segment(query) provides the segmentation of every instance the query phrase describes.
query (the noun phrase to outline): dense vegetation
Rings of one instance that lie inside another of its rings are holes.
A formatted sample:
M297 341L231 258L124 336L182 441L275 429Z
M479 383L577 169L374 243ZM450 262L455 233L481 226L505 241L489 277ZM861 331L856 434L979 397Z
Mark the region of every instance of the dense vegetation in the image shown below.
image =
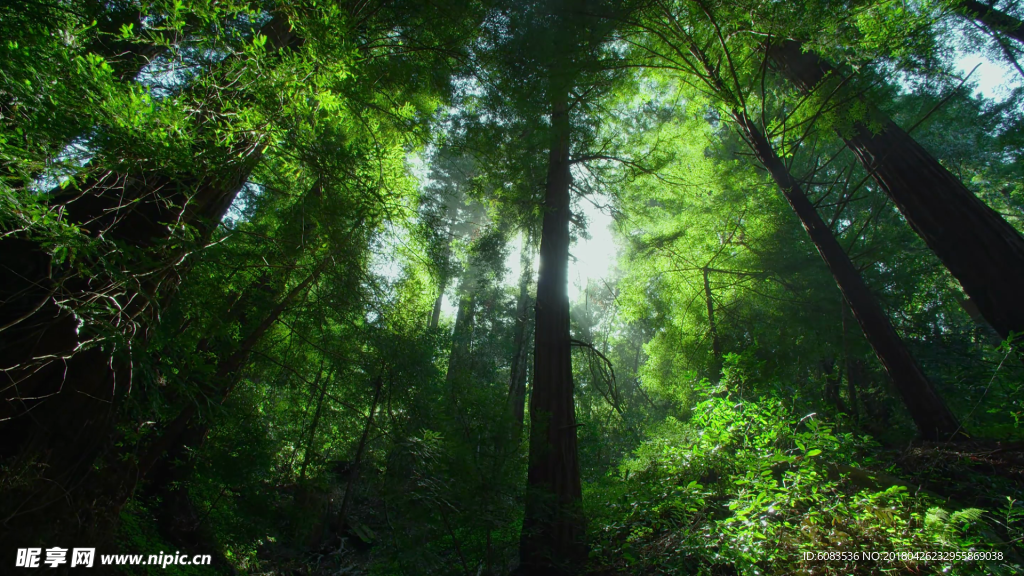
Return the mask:
M0 3L0 544L4 574L34 549L94 547L97 574L560 574L1015 574L1024 571L1024 67L1024 9L1009 1L539 0L37 0ZM604 229L592 222L600 212L611 216L618 254L602 254L612 270L570 289L570 265ZM100 554L209 554L210 565L101 566ZM957 66L969 54L1009 70L994 97Z

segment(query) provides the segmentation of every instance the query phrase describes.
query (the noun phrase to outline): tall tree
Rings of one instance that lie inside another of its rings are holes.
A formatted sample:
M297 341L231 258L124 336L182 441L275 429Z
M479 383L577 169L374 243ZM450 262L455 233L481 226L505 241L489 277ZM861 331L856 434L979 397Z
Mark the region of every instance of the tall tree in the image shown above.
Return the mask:
M739 79L745 73L737 68L716 16L704 4L697 4L691 15L662 5L658 16L668 25L654 21L640 26L651 32L657 44L643 48L645 56L653 55L659 64L694 74L705 84L706 90L722 103L756 158L768 172L798 217L811 240L832 274L872 347L898 391L923 437L931 439L949 438L960 432L961 426L922 371L844 250L805 193L766 135L763 124L755 121L747 111L747 97ZM693 21L708 27L709 42L703 43L721 50L717 64L689 31Z
M840 135L878 184L892 200L911 226L959 282L984 317L1004 339L1015 333L1024 333L1024 302L1017 296L1024 291L1024 237L998 213L979 199L953 174L907 133L861 96L853 96L868 112L868 119L855 119L848 134L840 130ZM838 98L850 98L847 80L817 54L805 51L798 41L786 40L774 44L768 52L780 71L803 93L835 93Z
M582 496L573 390L568 291L568 266L570 235L573 142L582 142L586 102L609 88L598 64L600 47L611 27L606 5L596 2L556 0L545 2L504 4L496 9L487 32L493 39L494 49L486 57L491 66L486 79L505 92L491 104L508 116L527 119L521 137L536 133L545 136L548 152L542 211L536 305L532 392L530 398L530 432L525 513L520 542L520 570L524 573L567 573L576 570L586 557L585 525L581 507ZM540 115L547 115L549 122L541 122ZM512 111L506 102L514 103Z
M533 300L530 294L530 289L533 283L533 263L535 252L531 232L525 230L522 235L522 243L520 263L521 270L516 310L513 350L513 358L510 371L510 380L508 398L516 431L520 432L524 422L528 368L527 363L530 356L530 339L533 334L533 324L530 318L530 305ZM514 438L520 437L517 432Z
M421 136L438 97L447 92L449 76L471 8L443 11L355 2L341 6L306 7L277 14L227 56L201 71L160 107L148 95L134 94L149 107L148 124L128 123L99 130L96 158L53 194L35 195L26 210L4 211L4 224L0 321L5 340L0 355L3 376L4 458L38 461L43 473L34 487L50 505L65 501L46 494L83 485L97 456L107 448L120 409L146 359L131 356L145 346L185 272L212 237L236 196L259 166L282 159L272 151L274 142L289 141L331 175L361 183L390 177L388 161L399 147ZM375 78L373 84L350 81L357 69ZM281 94L294 95L294 105L282 113ZM424 47L413 56L399 47L404 43ZM375 170L363 172L364 165L337 159L372 161ZM356 66L350 39L364 56ZM316 148L328 142L334 145L335 156ZM399 43L383 48L375 44L384 37ZM443 26L419 26L436 18L446 21ZM11 510L37 510L18 503Z

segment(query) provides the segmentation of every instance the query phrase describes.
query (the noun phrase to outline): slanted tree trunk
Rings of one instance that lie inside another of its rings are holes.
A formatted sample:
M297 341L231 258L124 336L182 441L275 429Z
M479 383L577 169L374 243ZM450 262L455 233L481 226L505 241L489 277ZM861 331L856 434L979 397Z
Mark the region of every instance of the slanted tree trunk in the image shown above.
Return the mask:
M225 152L234 158L215 174L107 173L51 196L50 206L63 206L63 217L90 236L114 242L108 252L97 256L111 260L100 275L83 275L77 267L53 259L44 246L25 236L6 236L0 240L0 336L5 344L0 348L0 438L0 457L39 462L42 477L12 499L0 497L0 515L51 512L55 506L72 506L70 492L82 486L97 457L107 449L117 409L132 383L131 350L117 340L99 348L91 340L112 327L128 342L145 342L147 331L176 288L188 249L174 246L173 237L181 232L167 222L179 222L199 229L199 243L208 237L259 160L263 146L256 141L240 143ZM278 19L263 27L269 50L302 44L284 21ZM68 530L105 525L105 519L78 519ZM90 316L83 313L84 302L107 302L106 308ZM109 486L96 489L107 497L118 490ZM122 247L134 251L131 260L120 257ZM116 509L115 505L93 504L90 509ZM119 269L108 275L109 266Z
M768 171L797 215L842 292L867 339L899 393L922 437L932 440L950 440L960 429L960 425L922 371L891 324L888 318L828 226L822 219L767 139L760 126L743 113L736 111L734 117L750 143L757 158Z
M1005 340L1011 332L1024 333L1024 241L1024 237L996 212L979 199L907 133L872 106L862 100L882 129L874 132L864 121L855 123L850 134L839 134L900 211L910 225L955 277L986 319ZM810 92L827 77L838 76L832 66L812 52L803 52L800 42L786 41L772 47L768 52L782 73L803 92Z
M509 393L508 397L515 427L515 439L519 438L524 421L527 378L527 362L529 355L529 337L531 333L530 308L531 300L529 290L533 280L533 239L531 233L524 233L521 255L521 273L519 285L519 296L517 302L514 338L514 356L511 364Z
M965 16L977 20L995 32L1002 33L1014 39L1019 42L1024 43L1024 22L1013 16L976 0L954 0L955 4L954 8Z
M357 481L362 460L363 459L370 430L373 425L374 417L379 402L383 384L383 373L374 380L374 394L367 419L352 462L342 502L336 520L336 524L339 530L344 529L347 523L348 515L352 502L352 495Z
M308 289L332 260L330 256L326 256L309 276L290 290L281 300L243 340L235 351L218 363L216 371L206 386L211 397L219 397L222 403L229 396L237 379L237 374L255 347L266 333L302 292ZM180 442L182 434L186 431L198 410L198 405L194 402L187 405L172 422L167 425L160 436L139 459L135 476L136 482L144 478L152 466L162 459L165 452Z
M709 326L709 335L711 339L712 359L709 371L713 380L717 382L721 376L722 366L722 351L715 320L715 315L713 297L711 289L709 276L710 272L708 266L702 268L704 290Z
M535 336L534 379L530 403L531 422L526 502L520 547L521 574L557 574L573 572L586 561L585 522L581 508L582 495L578 457L571 358L569 302L567 293L571 180L569 150L568 88L554 88L551 122L552 143L550 150L540 250L540 265L537 288Z
M321 380L323 376L322 362L321 368L313 384L314 389L319 388L319 392L313 419L311 423L306 446L300 471L300 482L304 482L308 466L312 459L317 430L328 386L331 380L330 376L321 384Z

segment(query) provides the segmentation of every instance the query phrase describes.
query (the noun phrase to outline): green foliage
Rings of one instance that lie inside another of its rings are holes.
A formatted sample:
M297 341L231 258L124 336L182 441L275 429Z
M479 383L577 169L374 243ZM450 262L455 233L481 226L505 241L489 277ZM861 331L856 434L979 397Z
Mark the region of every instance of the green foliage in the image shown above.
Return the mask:
M978 508L964 508L951 513L934 505L933 495L917 494L881 475L875 477L857 466L877 446L869 437L835 432L832 425L813 413L800 417L784 407L784 402L769 396L751 402L730 396L700 401L685 422L670 417L650 430L649 437L629 459L605 477L587 486L587 501L591 503L592 563L608 573L716 574L731 568L742 574L783 573L870 574L898 562L853 559L853 554L925 551L940 554L967 550L1009 553L1007 547L990 528L992 515ZM1007 573L1021 569L1012 562L951 562L910 560L898 565L917 571L964 574ZM817 552L837 553L830 559L816 557Z

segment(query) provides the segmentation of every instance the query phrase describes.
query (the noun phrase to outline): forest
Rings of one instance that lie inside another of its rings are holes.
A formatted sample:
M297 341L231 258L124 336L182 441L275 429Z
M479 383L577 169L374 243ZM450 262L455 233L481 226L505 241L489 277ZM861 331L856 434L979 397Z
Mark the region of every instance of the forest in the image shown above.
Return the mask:
M1024 574L1024 69L1024 4L1008 0L13 0L0 6L0 574L482 576Z

